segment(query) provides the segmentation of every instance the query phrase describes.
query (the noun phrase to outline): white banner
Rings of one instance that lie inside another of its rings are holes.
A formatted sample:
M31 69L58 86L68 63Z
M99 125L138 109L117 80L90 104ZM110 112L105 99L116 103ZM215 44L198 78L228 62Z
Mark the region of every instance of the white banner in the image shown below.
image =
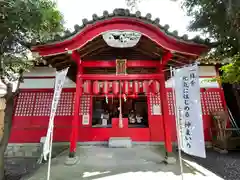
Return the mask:
M51 150L51 146L52 140L51 141L53 131L54 123L54 119L56 112L57 108L61 93L62 89L65 79L66 75L68 71L68 68L67 68L63 70L58 72L59 71L56 71L55 82L54 94L51 107L51 111L50 115L48 128L46 137L43 148L43 157L46 161L48 155Z
M198 67L196 64L192 66L186 67L179 69L174 70L174 86L176 102L176 113L177 113L176 117L178 125L178 131L180 131L180 145L181 149L186 153L190 155L198 156L204 158L206 157L205 146L203 126L202 114L200 94L200 91Z

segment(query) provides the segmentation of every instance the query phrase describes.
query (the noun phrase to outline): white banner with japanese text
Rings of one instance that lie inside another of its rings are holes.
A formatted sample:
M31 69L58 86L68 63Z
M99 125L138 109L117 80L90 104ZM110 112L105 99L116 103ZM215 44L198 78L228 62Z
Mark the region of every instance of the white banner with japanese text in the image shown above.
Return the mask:
M54 124L54 120L57 108L61 93L62 89L65 79L66 76L68 71L68 68L65 69L61 71L56 71L54 93L51 107L51 111L50 115L48 128L47 133L43 147L43 157L46 161L48 155L51 150L52 136Z
M199 75L198 68L197 64L195 64L190 66L184 67L180 69L173 69L174 75L174 87L176 102L176 110L177 128L179 132L180 146L183 151L188 154L204 158L206 157L205 146L203 126L202 114L200 94L200 90Z

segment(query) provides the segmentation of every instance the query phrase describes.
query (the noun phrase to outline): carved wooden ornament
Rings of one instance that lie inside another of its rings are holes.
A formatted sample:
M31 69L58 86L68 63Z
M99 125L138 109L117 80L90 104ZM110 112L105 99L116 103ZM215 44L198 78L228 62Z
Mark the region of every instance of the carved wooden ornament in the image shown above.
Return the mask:
M102 36L104 40L108 45L109 46L117 48L123 48L134 47L139 41L141 37L141 34L139 32L131 31L107 31L102 34Z

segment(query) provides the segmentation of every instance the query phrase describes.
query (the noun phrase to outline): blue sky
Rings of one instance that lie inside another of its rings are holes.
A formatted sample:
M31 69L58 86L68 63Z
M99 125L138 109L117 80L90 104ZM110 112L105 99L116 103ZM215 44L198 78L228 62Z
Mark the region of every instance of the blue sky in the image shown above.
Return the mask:
M98 15L102 15L104 10L111 12L116 8L128 8L124 0L55 0L57 3L59 9L63 14L66 22L65 27L72 29L75 24L81 24L83 18L92 19L92 14L96 13ZM170 31L177 30L179 33L179 35L187 34L192 37L200 33L193 33L187 31L187 27L191 19L185 15L184 11L181 8L181 1L174 2L171 0L143 0L138 6L138 10L140 10L143 16L147 13L152 13L152 18L156 18L156 17L160 18L160 25L170 24Z

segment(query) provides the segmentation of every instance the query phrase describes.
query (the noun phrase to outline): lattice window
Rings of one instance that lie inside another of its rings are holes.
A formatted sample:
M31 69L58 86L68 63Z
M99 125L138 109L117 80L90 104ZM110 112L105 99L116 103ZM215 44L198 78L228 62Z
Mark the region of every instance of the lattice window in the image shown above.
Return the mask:
M201 105L202 109L202 115L207 115L207 111L204 101L205 103L205 97L203 92L200 92Z
M203 115L210 115L210 112L217 111L224 111L223 102L222 103L220 92L216 92L217 91L213 92L205 92L203 93L203 97L200 99L204 102L201 103L205 105L202 105L203 109Z
M90 114L90 104L91 96L89 95L82 95L80 102L80 108L79 106L80 112L79 110L79 115L86 114ZM75 97L75 92L73 95L73 106L72 115L74 115L74 111Z
M72 99L73 101L73 93L71 92L62 92L61 95L60 101L59 101L57 110L56 115L57 116L71 116L72 112L72 108L73 104Z
M36 99L34 111L33 116L50 116L51 104L52 104L53 92L38 92L40 93L36 93Z
M15 111L15 116L32 116L34 107L35 97L35 93L31 92L23 92L21 93L20 93L18 97L16 106Z
M174 115L175 113L174 105L173 94L172 92L167 92L168 107L169 115Z
M85 114L89 114L90 112L90 99L91 101L90 95L83 95L81 98L81 106L80 104L81 111L78 113L81 115Z
M162 115L161 108L161 104L160 93L154 94L150 93L150 97L149 95L150 101L150 107L151 115L156 115L154 112L154 107L158 106L159 108L160 114L158 115Z
M74 108L75 100L76 92L73 92L72 106L72 117L74 114Z
M213 92L201 92L200 95L201 100L202 114L205 115L210 115L210 112L213 111L222 111L224 110L223 103L221 99L221 96L219 91L215 91ZM175 114L174 103L173 99L172 92L168 91L170 92L167 92L168 105L169 109L169 115L173 115Z

